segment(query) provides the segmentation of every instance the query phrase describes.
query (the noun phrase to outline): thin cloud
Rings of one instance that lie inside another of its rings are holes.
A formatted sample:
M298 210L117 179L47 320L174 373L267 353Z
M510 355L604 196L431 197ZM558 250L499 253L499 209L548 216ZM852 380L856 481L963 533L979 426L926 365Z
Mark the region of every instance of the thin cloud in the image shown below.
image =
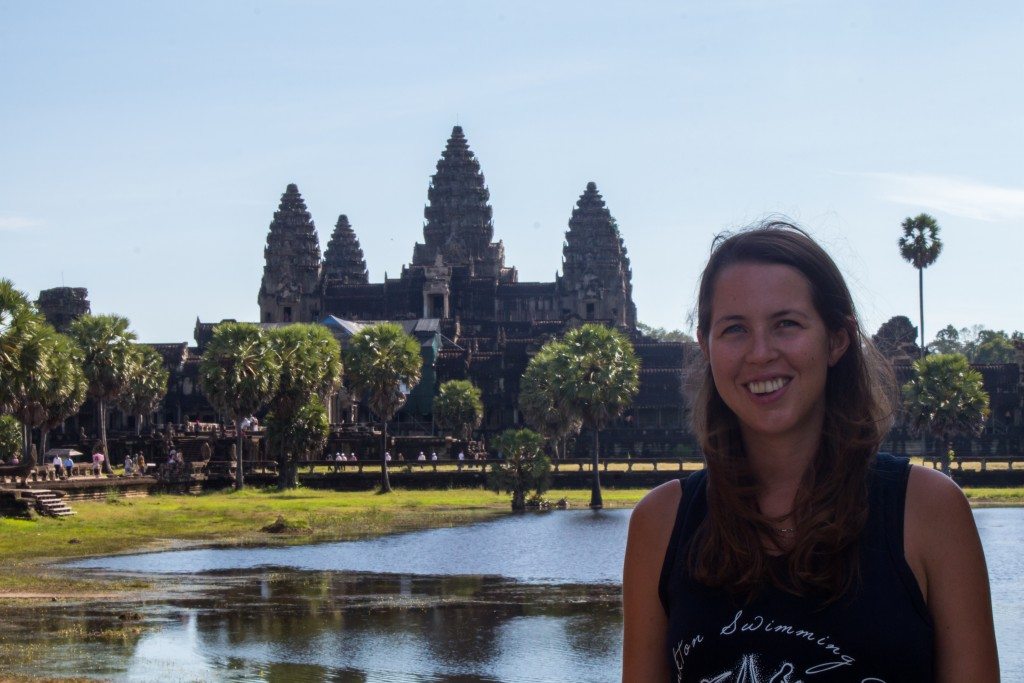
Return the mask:
M1024 219L1024 188L1004 187L986 184L962 178L925 174L865 173L860 175L880 181L886 199L895 203L913 206L966 218L991 222L1006 222Z
M42 226L44 222L19 216L7 215L0 215L0 231L20 231L34 229Z

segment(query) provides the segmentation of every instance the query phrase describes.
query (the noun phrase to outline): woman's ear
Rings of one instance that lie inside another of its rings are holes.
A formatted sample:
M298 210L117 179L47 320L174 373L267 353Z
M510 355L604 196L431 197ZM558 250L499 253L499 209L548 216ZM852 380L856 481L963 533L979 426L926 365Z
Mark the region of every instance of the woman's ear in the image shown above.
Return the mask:
M851 338L848 328L844 326L830 334L829 345L830 345L829 354L829 367L835 366L845 353L849 347Z

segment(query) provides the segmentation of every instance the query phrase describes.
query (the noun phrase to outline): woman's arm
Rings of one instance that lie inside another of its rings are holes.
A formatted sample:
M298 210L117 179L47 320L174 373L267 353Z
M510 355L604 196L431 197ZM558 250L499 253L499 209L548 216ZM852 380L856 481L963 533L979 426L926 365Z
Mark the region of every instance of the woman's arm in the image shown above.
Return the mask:
M635 507L630 520L623 575L623 608L624 618L622 683L646 683L669 680L666 638L667 618L657 592L663 563L682 492L680 484L675 480L653 489Z
M917 466L911 468L906 501L904 543L907 560L917 577L935 625L936 643L936 669L939 681L945 683L968 681L983 683L999 681L999 669L994 631L987 569L978 533L970 507L960 488L949 478L937 471Z

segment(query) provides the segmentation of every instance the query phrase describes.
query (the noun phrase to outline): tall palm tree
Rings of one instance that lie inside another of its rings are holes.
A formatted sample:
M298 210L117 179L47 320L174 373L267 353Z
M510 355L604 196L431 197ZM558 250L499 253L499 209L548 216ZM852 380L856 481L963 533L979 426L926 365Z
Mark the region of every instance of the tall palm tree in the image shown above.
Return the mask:
M380 323L363 328L352 336L345 354L345 365L350 389L364 401L381 422L381 445L380 454L382 470L381 491L387 493L391 491L386 458L387 446L387 423L405 402L410 391L419 382L422 368L422 359L418 342L399 326L392 323Z
M44 323L38 323L32 327L20 347L17 362L17 370L7 376L5 389L7 410L22 423L23 450L27 461L31 456L31 435L33 429L43 424L46 414L47 393L52 389L59 386L59 378L55 377L56 355L59 335L52 327Z
M110 315L84 315L73 321L68 332L82 351L82 366L89 386L88 393L95 401L100 422L101 443L105 456L105 466L110 472L110 455L107 439L107 407L109 402L117 399L140 360L134 345L137 336L129 328L129 321L122 316Z
M590 506L595 509L603 507L599 471L599 433L609 421L622 414L639 391L639 361L629 340L620 331L595 324L587 324L566 334L556 356L554 375L558 382L558 402L567 406L593 433L593 468L591 501Z
M140 435L144 418L156 410L167 393L169 374L164 366L163 357L151 346L142 344L134 346L139 360L134 366L117 400L117 405L127 414L133 415L136 419L136 435Z
M960 354L933 354L914 362L914 377L903 388L904 400L913 428L922 432L930 432L941 444L942 466L944 472L949 473L949 451L954 437L980 434L989 411L989 397L983 387L982 374L970 367L966 357Z
M483 406L480 389L467 380L451 380L442 384L433 402L433 414L435 422L443 429L450 431L464 441L468 441L473 432L481 423L483 415Z
M40 444L39 453L46 454L49 432L77 413L87 397L88 384L81 366L81 351L72 339L66 335L58 334L55 339L55 347L51 359L47 390L44 395L44 408L45 416L41 426Z
M32 333L34 328L42 322L42 317L38 315L25 295L14 287L10 280L0 278L0 413L9 411L11 384L13 374L18 370L21 348Z
M519 405L525 421L549 440L552 444L555 458L565 457L566 439L573 434L578 434L582 426L580 418L572 412L567 404L559 400L558 387L561 383L559 379L557 357L562 352L559 341L551 341L543 346L539 352L531 358L520 382Z
M257 325L246 323L222 323L215 328L213 337L204 351L199 370L199 384L201 390L214 408L234 421L236 429L236 474L235 485L237 490L244 488L244 480L241 421L261 409L271 400L277 390L280 378L280 361L266 334Z
M923 293L923 270L931 265L936 261L942 250L942 242L938 236L939 228L937 221L930 215L922 213L915 217L905 219L902 224L903 236L898 240L901 256L919 270L920 335L921 341L920 348L921 358L926 355L924 320Z
M278 388L270 402L276 436L273 440L279 463L279 488L297 486L297 456L309 452L310 437L315 431L308 426L319 423L310 404L311 397L317 397L320 408L340 386L342 370L340 346L332 334L320 324L297 324L271 330L267 336L280 361L280 378ZM294 436L297 441L292 442L289 436ZM272 426L268 421L268 432Z

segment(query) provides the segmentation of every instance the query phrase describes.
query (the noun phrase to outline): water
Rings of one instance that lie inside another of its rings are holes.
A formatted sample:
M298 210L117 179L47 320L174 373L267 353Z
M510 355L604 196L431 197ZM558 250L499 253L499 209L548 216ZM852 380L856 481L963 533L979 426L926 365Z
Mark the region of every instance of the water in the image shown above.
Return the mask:
M75 563L75 571L156 572L163 591L141 605L137 601L7 610L0 651L0 672L27 666L51 676L89 675L116 681L462 681L615 681L618 677L621 622L619 583L629 510L597 512L577 511L515 516L465 527L411 533L373 540L276 549L197 550L102 558ZM1024 533L1024 508L978 509L975 514L988 559L1004 680L1011 681L1024 667Z

